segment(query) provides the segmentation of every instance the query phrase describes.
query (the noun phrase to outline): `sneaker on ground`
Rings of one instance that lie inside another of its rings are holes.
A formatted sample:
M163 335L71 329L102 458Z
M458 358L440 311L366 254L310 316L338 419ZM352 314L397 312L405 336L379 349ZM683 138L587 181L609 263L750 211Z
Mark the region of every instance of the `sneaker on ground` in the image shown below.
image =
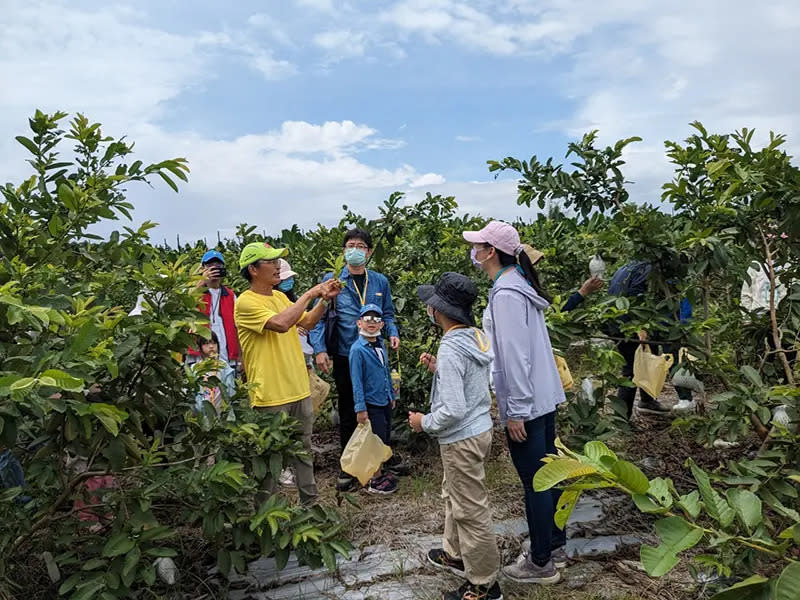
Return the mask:
M449 571L455 575L463 577L465 574L465 568L462 560L451 556L441 548L430 549L427 555L428 562L435 567Z
M370 480L366 489L367 493L378 495L387 495L395 493L397 491L398 485L396 478L390 474L383 475L380 475Z
M523 561L519 561L514 564L506 566L502 570L506 577L516 582L521 583L554 584L561 580L561 575L551 559L545 566L539 566L534 563L528 558Z
M393 454L384 464L384 471L391 473L396 476L401 477L410 475L410 467L403 461L401 456L397 454Z
M562 546L551 550L551 559L556 567L557 568L564 568L568 565L569 559L564 546ZM520 563L526 561L530 552L530 539L525 539L521 545L521 552L517 559L516 563Z
M288 468L283 470L279 478L279 484L284 487L292 488L296 487L296 480L293 471Z
M356 486L357 480L353 477L341 470L336 483L336 490L340 492L345 492L353 490Z
M641 402L640 400L638 407L640 413L648 414L663 415L667 414L671 411L669 409L654 401L650 402Z
M671 409L673 413L682 414L690 413L696 411L696 402L681 399L678 403Z
M489 586L475 585L469 582L467 582L458 589L444 594L444 600L502 600L503 596L498 581Z

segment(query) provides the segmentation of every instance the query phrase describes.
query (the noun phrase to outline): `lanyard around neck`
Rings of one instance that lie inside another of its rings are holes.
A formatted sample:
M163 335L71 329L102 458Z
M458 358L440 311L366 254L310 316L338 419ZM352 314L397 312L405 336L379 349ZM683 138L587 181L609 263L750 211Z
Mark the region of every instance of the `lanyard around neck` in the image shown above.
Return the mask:
M493 284L495 284L499 278L499 277L503 275L503 273L510 269L512 269L516 267L516 265L508 265L504 267L495 275L493 282Z
M362 306L366 305L367 292L368 286L368 270L365 269L365 280L363 294L362 293L358 286L354 276L351 274L350 276L353 282L354 287Z

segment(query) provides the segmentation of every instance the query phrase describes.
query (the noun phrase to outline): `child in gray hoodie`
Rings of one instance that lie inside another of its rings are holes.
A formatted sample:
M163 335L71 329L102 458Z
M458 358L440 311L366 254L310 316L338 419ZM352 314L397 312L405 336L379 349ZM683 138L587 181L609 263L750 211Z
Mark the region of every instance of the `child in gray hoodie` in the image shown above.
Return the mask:
M487 336L474 326L472 307L479 291L469 278L456 273L445 273L435 286L419 286L418 295L426 305L429 318L444 330L436 358L426 352L419 359L434 375L431 393L431 412L427 414L409 412L409 424L417 432L425 431L438 439L444 472L442 495L445 501L445 525L442 548L429 550L428 559L431 564L466 578L467 582L458 589L444 595L445 600L501 600L502 595L497 579L500 565L487 493L484 464L490 452L492 439L491 398L489 388L489 373L492 360Z

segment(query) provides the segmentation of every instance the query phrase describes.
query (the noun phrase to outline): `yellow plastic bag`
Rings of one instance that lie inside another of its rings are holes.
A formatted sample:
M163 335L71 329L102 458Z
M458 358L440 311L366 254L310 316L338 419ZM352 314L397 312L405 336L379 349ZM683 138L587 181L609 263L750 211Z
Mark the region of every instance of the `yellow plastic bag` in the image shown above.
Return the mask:
M640 344L635 352L633 374L633 383L654 398L658 397L662 390L668 374L673 362L673 358L671 354L657 355L652 354L648 345L644 344Z
M382 442L380 438L372 432L369 422L358 425L343 452L340 462L342 470L358 479L362 485L366 485L382 464L392 456L392 450Z
M314 414L318 414L330 391L330 384L325 381L316 374L313 370L309 370L309 380L310 390Z
M563 357L554 353L554 358L561 382L563 390L568 390L573 387L574 381L566 361Z

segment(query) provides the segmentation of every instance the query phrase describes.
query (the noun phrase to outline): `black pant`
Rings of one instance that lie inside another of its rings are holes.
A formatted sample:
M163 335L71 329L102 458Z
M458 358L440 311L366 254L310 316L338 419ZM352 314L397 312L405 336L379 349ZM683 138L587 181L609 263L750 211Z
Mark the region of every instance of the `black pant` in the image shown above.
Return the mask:
M357 425L357 421L355 413L352 383L350 373L348 357L336 355L333 358L333 374L338 398L339 430L341 450L343 451L355 430Z
M390 403L384 406L379 406L367 404L366 406L371 426L372 432L380 438L386 446L390 445L391 433L391 426L392 408Z
M527 437L523 442L513 442L506 429L506 434L512 461L517 471L524 491L526 516L530 536L532 561L541 566L550 560L551 550L564 546L566 542L566 531L558 529L554 522L554 517L561 491L556 488L537 493L533 488L533 479L536 473L543 464L541 461L548 453L555 454L555 411L524 423Z
M629 379L633 378L633 368L636 350L641 343L638 341L621 341L617 343L617 350L623 357L625 361L622 370L622 376ZM618 398L626 404L628 418L630 419L632 412L637 389L639 390L641 402L645 404L655 402L655 399L642 389L635 387L620 386L618 389ZM675 387L676 391L680 399L690 401L692 400L692 393L690 389ZM673 365L677 365L679 357L679 346L671 347L664 346L663 351L673 355ZM652 353L659 349L658 345L649 344Z

